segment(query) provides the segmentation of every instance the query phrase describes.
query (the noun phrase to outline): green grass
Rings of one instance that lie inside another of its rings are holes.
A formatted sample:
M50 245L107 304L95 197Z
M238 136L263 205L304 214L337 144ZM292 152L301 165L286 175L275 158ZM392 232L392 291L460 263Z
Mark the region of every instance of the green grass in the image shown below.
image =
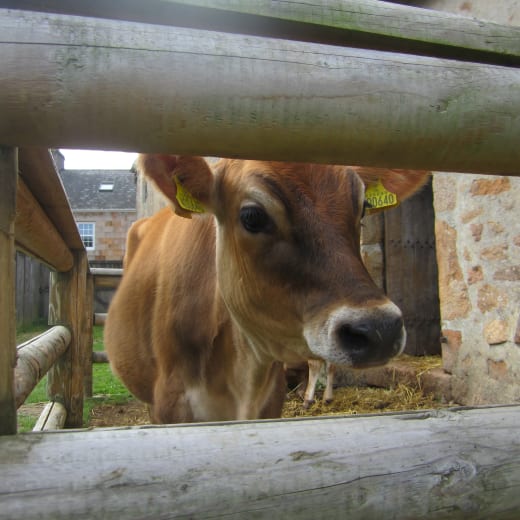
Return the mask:
M115 404L123 404L134 399L134 398L122 383L112 373L108 364L93 364L93 397L84 400L83 419L84 425L88 425L92 409L96 406L106 403ZM40 403L48 400L46 391L47 377L45 376L38 384L25 401L26 404ZM17 345L44 332L48 327L40 324L24 330L17 331ZM37 419L32 416L20 413L18 415L18 428L19 432L28 431L32 430ZM103 326L94 326L93 331L93 351L104 351L103 334Z

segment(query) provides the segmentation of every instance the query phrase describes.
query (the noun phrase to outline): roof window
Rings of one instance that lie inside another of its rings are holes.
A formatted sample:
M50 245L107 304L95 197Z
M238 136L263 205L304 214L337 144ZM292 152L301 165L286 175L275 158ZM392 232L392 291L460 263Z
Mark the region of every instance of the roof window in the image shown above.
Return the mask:
M114 188L114 182L106 181L108 182L101 182L99 186L99 191L102 192L112 192Z

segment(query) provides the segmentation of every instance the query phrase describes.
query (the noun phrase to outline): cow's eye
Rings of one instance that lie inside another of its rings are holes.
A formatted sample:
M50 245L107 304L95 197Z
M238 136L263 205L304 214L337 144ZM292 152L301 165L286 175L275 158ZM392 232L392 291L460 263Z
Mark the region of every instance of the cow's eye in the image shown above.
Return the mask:
M240 209L240 220L243 226L248 232L253 233L268 232L272 226L272 221L264 209L255 205L248 206L245 206Z

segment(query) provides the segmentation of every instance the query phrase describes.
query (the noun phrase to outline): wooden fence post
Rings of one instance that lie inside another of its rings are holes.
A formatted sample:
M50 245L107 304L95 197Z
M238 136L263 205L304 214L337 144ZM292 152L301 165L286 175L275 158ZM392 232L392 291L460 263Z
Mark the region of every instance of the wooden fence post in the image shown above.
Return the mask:
M92 397L93 393L93 335L94 313L94 277L90 272L87 276L86 286L85 303L84 313L85 311L84 323L85 331L84 329L85 346L83 366L84 366L84 393L85 397Z
M67 418L65 426L71 428L82 426L83 418L83 390L85 352L88 350L85 321L87 317L85 310L86 301L88 264L86 252L82 251L73 251L74 265L70 271L63 273L52 272L49 305L49 325L66 325L72 333L72 339L68 350L57 362L49 372L48 385L49 400L62 402L67 410Z
M18 168L17 149L0 147L0 178L2 186L0 190L0 435L15 434L17 430L17 416L14 393L14 367L16 363L16 323L15 300L15 256L14 227L16 208L16 197Z

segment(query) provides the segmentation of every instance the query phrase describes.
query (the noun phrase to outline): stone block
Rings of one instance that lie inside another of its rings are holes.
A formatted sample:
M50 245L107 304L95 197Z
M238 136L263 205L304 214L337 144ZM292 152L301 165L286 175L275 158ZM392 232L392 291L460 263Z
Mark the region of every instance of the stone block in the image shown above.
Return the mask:
M496 319L487 323L484 328L484 337L486 341L489 345L496 345L501 344L506 342L508 338L508 326L507 322L503 320Z
M511 186L510 181L508 177L495 177L490 179L488 178L482 178L476 179L472 182L470 190L471 195L475 196L492 195L496 195L505 191L510 190Z
M425 395L431 394L437 399L441 400L444 402L449 402L453 401L452 386L452 378L451 374L447 373L441 368L434 368L420 375L420 380L422 389Z
M383 242L384 218L382 213L375 214L366 216L363 220L363 225L361 231L361 245L367 245L380 244Z
M462 331L445 329L442 331L443 339L441 344L442 354L442 359L443 367L446 372L451 374L458 359L460 349L462 342Z
M496 361L489 359L487 361L488 375L492 378L502 382L511 382L511 376L506 362L502 360Z
M362 259L371 277L378 287L383 287L384 269L383 270L384 263L382 247L378 244L376 245L365 245L361 246L361 253Z
M456 206L456 191L454 188L454 182L456 182L457 178L449 174L439 174L434 174L433 179L434 203L436 213L453 210Z
M461 267L458 260L457 251L457 231L446 222L439 220L435 222L435 229L437 248L437 254L439 278L439 293L441 305L441 311L442 319L447 320L464 317L468 314L471 309L471 304L468 297L467 287L464 281Z
M469 222L475 218L483 213L483 209L481 208L478 208L471 210L461 215L461 222L465 224Z
M481 312L488 312L499 307L503 307L507 305L508 301L507 294L493 286L486 284L479 289L477 299L477 305Z
M520 281L520 265L513 265L496 271L493 277L494 280L505 281Z
M475 241L475 242L479 242L481 240L483 228L483 224L479 223L472 223L470 226L472 236Z
M478 266L474 266L469 270L467 278L467 283L470 285L477 283L483 280L483 271L481 265L476 265Z
M506 252L508 249L508 244L504 243L505 244L500 244L495 246L491 246L483 249L480 254L480 258L490 261L498 260L502 260L507 257Z

